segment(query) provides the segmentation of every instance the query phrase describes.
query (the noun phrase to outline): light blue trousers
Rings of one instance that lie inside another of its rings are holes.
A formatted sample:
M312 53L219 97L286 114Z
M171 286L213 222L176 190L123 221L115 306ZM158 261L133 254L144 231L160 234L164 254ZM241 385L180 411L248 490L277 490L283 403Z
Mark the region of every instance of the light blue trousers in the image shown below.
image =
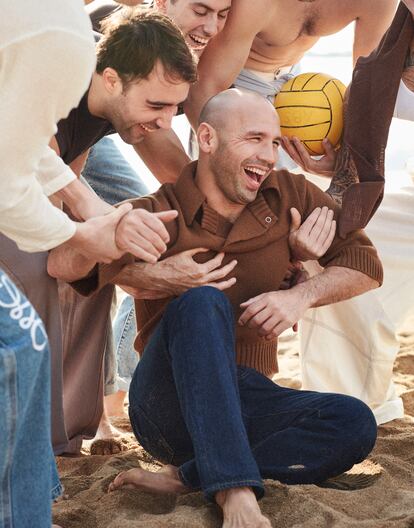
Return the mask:
M0 269L0 467L0 528L49 528L51 524L51 501L60 495L61 489L51 445L50 392L50 362L48 341L43 324L31 304L4 272Z

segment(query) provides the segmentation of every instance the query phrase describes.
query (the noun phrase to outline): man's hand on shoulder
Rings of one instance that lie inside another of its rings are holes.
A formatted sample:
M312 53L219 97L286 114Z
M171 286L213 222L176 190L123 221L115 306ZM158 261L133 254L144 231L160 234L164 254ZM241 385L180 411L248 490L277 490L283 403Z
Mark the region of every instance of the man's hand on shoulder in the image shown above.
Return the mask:
M176 218L178 213L174 210L157 213L151 213L143 209L133 209L123 216L116 228L115 241L117 246L123 253L127 252L131 253L137 258L146 262L155 263L166 250L169 237L167 230L163 222L169 222Z
M303 261L312 260L316 260L324 255L331 245L335 235L336 229L336 221L333 219L334 215L333 211L325 206L321 208L317 207L305 220L301 225L301 216L296 208L290 208L291 218L291 223L289 239L289 244L293 260Z

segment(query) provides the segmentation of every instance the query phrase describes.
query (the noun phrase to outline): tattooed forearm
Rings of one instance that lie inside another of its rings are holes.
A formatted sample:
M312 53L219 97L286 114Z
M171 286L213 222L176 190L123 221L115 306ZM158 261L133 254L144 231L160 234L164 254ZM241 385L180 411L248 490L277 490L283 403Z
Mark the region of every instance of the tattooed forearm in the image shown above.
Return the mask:
M329 187L326 192L341 206L344 192L351 185L359 181L356 168L349 151L347 147L343 146L338 153L335 170L335 174L332 179Z
M405 68L408 68L414 66L414 44L412 41L410 49L408 51L405 63Z

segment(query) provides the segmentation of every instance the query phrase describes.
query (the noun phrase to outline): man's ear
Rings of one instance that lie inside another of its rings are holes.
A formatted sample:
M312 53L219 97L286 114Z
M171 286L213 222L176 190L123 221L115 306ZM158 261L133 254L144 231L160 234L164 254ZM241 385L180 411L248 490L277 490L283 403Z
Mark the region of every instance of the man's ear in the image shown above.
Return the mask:
M112 95L118 95L118 93L122 93L123 89L123 83L116 70L112 68L108 67L103 70L101 74L104 85L106 90Z
M204 122L199 125L197 132L198 143L200 150L206 153L210 153L214 151L218 144L218 139L216 130L212 126Z

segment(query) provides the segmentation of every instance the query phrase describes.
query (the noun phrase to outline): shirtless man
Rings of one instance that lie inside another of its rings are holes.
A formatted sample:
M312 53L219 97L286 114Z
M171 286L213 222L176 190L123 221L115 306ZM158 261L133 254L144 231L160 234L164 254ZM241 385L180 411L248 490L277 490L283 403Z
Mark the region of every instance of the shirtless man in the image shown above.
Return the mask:
M274 87L266 95L274 95L279 86L273 82L282 74L290 73L294 65L298 64L302 57L321 37L338 32L352 22L356 22L353 51L354 64L359 56L368 54L375 48L391 21L397 4L397 0L350 0L346 2L338 0L265 0L255 4L249 0L234 0L224 31L209 45L199 64L199 81L192 87L185 111L194 125L204 102L213 95L233 84L263 93L261 89L255 89L256 83L261 84L263 89L269 84ZM248 82L252 82L253 86L249 88ZM236 80L241 71L241 78Z

